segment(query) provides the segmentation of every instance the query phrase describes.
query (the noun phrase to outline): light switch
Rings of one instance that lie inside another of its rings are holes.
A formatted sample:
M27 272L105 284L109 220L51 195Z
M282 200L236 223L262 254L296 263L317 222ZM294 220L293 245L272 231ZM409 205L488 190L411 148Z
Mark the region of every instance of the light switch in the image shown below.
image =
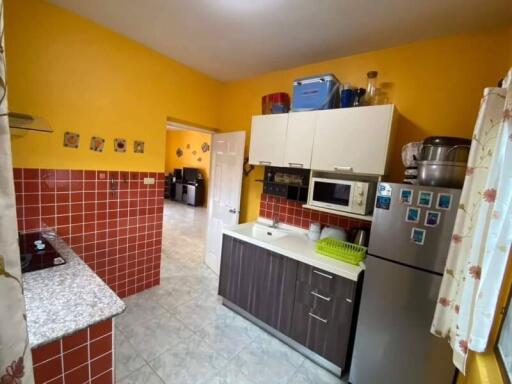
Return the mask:
M144 178L144 184L147 185L151 185L155 184L155 178L151 177L146 177L148 178Z

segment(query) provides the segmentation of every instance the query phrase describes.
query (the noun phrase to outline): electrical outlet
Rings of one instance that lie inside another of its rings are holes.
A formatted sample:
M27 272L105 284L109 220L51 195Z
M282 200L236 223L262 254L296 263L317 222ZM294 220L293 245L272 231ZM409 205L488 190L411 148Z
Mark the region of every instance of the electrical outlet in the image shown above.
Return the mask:
M155 184L155 178L149 177L145 178L144 179L144 184L147 185L151 185Z

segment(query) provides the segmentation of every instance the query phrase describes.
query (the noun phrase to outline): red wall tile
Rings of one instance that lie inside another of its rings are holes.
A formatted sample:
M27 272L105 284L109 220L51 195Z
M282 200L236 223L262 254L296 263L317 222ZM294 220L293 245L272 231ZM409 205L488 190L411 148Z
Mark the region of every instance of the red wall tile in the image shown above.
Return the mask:
M311 223L318 222L323 226L327 225L340 227L346 229L363 227L369 229L371 225L366 221L354 219L339 215L335 215L304 208L302 203L285 199L285 198L262 194L261 197L259 217L270 219L278 218L280 222L286 224L308 229Z
M107 320L59 340L32 350L32 354L34 366L35 384L79 384L84 383L113 384L113 366L112 320ZM98 339L93 338L100 334L105 335Z
M54 228L57 232L94 271L121 297L138 292L159 283L163 209L164 173L150 173L157 179L154 185L144 185L141 179L149 173L117 171L29 169L15 168L14 172L19 230L37 230L43 228ZM137 253L137 265L129 263L128 254ZM133 278L128 278L130 272Z

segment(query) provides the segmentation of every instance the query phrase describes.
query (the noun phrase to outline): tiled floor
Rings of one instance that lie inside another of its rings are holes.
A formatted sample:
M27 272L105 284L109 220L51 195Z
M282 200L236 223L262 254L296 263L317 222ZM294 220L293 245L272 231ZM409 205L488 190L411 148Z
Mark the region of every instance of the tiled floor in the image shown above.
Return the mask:
M190 384L194 383L235 384L269 384L278 383L309 384L333 384L341 381L249 322L221 305L217 293L217 276L203 264L203 256L206 227L206 210L166 202L164 210L164 234L161 285L132 296L126 299L127 311L116 320L116 373L117 383L128 384Z

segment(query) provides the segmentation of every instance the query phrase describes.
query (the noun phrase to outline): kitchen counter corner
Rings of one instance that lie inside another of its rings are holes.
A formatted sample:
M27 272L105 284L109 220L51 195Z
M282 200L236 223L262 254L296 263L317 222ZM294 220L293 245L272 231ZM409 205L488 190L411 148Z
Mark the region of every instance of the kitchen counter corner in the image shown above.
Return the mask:
M61 338L100 322L109 319L122 313L126 307L122 300L90 269L61 238L47 239L61 256L66 260L66 264L23 274L23 281L27 318L29 340L31 349Z

